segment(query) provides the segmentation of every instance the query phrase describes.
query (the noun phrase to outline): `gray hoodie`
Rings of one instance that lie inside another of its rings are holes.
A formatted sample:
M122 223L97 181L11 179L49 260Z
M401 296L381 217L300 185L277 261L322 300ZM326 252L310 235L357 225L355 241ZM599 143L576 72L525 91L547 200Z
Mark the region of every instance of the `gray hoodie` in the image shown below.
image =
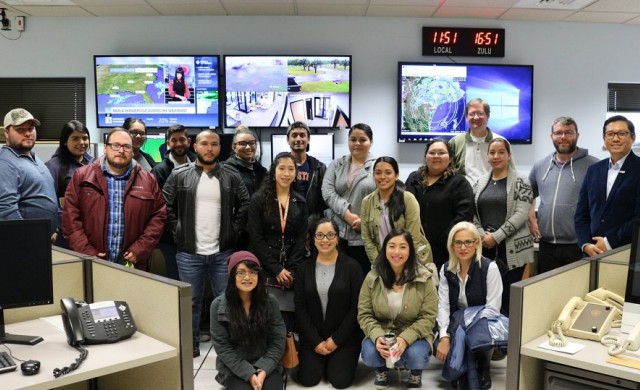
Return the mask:
M537 217L541 240L549 243L560 244L568 244L577 243L574 222L574 216L580 188L589 166L600 160L588 154L588 149L578 148L574 157L568 161L562 166L558 164L555 158L555 152L535 163L530 173L529 178L535 197L540 197L540 203L538 208Z

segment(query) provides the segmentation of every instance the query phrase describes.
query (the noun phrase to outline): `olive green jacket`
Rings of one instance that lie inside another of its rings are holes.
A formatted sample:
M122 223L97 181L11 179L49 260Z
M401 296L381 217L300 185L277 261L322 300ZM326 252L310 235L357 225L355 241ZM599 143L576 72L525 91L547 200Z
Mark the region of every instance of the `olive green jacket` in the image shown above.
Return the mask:
M397 337L401 337L410 345L420 339L425 339L432 347L434 336L433 331L438 309L438 298L434 274L425 267L420 265L415 279L411 282L406 284L402 304L402 309L394 320L391 316L390 309L388 304L387 291L379 274L374 269L367 274L360 291L358 307L358 322L366 337L370 338L374 343L378 338L391 331L395 333Z

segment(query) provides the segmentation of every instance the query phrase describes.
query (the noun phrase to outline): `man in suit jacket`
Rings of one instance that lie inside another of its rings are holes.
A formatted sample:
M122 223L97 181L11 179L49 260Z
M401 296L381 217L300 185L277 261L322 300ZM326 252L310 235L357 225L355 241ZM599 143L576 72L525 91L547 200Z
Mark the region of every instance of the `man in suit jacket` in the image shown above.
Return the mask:
M575 217L575 225L579 244L586 256L593 256L623 245L630 243L634 222L640 218L640 158L632 152L632 145L635 140L635 128L632 122L623 116L618 115L607 119L604 123L603 130L604 145L610 154L610 158L602 160L590 167L587 172L580 191Z

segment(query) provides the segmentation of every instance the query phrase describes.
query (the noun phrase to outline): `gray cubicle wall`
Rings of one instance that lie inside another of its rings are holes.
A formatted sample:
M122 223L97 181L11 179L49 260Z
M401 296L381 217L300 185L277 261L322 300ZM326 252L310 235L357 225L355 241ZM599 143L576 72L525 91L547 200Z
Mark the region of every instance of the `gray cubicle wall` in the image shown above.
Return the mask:
M4 310L5 320L8 324L61 314L60 301L61 297L71 297L91 303L104 300L124 300L129 304L139 331L153 338L175 347L180 353L174 358L98 378L98 388L109 390L132 389L140 390L175 389L194 390L191 325L191 288L189 284L184 283L145 272L128 268L75 252L54 247L52 253L53 266L54 304L25 308ZM66 390L83 390L90 389L88 383L80 383L59 388Z
M128 303L135 320L138 330L147 335L177 348L179 352L178 357L98 378L99 389L134 389L138 390L175 389L193 390L194 386L193 377L193 351L191 331L191 285L153 274L123 267L103 260L93 259L90 264L92 301L113 300L123 300Z
M520 350L522 345L545 334L564 307L567 301L575 296L584 297L589 291L603 286L624 296L630 250L630 246L626 245L599 256L578 261L543 274L515 283L511 287L510 326L507 374L507 389L534 390L543 389L543 360L521 355Z

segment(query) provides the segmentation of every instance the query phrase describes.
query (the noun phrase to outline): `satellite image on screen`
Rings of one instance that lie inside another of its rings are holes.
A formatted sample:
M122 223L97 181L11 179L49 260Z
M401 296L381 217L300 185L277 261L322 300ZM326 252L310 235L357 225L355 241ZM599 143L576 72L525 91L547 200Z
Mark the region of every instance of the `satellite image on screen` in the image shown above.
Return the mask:
M164 103L165 95L164 66L159 64L155 65L143 64L145 65L100 65L96 67L97 89L99 103L111 105L127 104L158 103Z
M465 94L463 85L464 79L449 77L416 77L403 79L404 113L404 128L419 132L447 132L464 127L462 121L465 104Z

